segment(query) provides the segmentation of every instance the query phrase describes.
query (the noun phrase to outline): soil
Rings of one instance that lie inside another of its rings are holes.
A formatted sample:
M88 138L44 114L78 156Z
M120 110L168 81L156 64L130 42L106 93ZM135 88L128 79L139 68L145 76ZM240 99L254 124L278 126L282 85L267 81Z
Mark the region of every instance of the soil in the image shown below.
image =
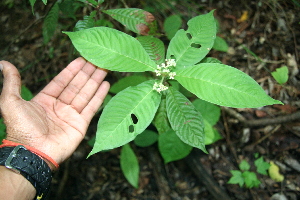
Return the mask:
M192 17L203 14L215 9L215 16L219 23L219 36L226 40L229 45L228 53L212 50L209 55L220 60L225 64L238 68L256 80L270 96L283 102L286 105L276 105L253 109L242 109L222 108L222 115L216 127L224 138L207 147L209 154L205 154L196 149L185 159L165 164L159 154L156 144L146 148L141 148L131 144L139 160L140 167L139 188L135 189L125 179L120 168L120 148L106 152L102 152L85 159L92 147L88 145L87 141L92 138L96 131L99 114L95 116L90 126L85 139L74 153L60 168L54 175L49 199L64 200L110 200L142 199L146 200L165 199L181 199L185 200L194 199L235 199L239 200L254 199L286 199L293 200L300 199L300 147L300 123L299 119L300 95L299 55L300 43L300 2L296 0L264 0L256 1L252 0L238 1L234 0L216 1L209 0L195 1L175 1L147 0L143 1L110 1L106 8L123 8L124 6L141 8L151 11L161 28L164 19L172 14L179 14L185 22ZM8 60L17 66L21 73L23 84L36 94L57 74L71 61L77 57L67 36L61 33L62 30L72 30L76 21L81 19L84 14L89 13L90 8L78 9L75 20L65 16L59 19L59 25L54 36L48 44L44 45L42 34L43 19L53 3L51 0L46 7L38 0L35 7L35 15L32 14L30 4L26 1L19 1L7 0L0 3L0 21L1 25L0 34L0 59ZM266 160L275 162L280 168L280 172L284 177L284 182L275 182L269 176L257 174L262 184L257 188L245 188L238 185L227 183L231 176L230 170L237 170L240 162L245 159L251 164L251 171L255 171L254 161L257 153ZM282 66L287 66L289 70L289 79L286 84L280 85L273 79L270 72ZM115 73L110 73L107 79L112 83L116 81ZM123 30L120 25L112 20L116 28Z

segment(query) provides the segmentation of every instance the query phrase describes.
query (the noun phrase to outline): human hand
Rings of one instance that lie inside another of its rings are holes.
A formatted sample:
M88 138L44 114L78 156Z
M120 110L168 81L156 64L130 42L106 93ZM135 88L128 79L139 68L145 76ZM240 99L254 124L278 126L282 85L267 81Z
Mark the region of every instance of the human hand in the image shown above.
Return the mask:
M30 101L23 100L20 95L21 81L19 72L11 63L4 61L0 61L3 66L3 74L4 78L3 85L3 89L0 98L0 109L6 125L7 133L6 139L15 142L30 146L48 155L58 163L61 163L71 155L85 136L90 121L101 105L109 89L109 83L103 80L108 72L104 70L96 67L82 58L78 58L72 62L60 73L40 92Z

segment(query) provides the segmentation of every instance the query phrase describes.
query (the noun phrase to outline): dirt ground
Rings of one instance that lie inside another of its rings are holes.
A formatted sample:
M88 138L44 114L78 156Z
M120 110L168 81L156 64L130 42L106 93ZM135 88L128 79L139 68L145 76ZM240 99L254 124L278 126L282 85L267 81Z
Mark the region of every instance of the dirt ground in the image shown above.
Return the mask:
M84 141L80 145L71 158L61 165L60 169L54 174L51 192L48 199L63 200L125 200L129 199L148 200L164 200L175 199L192 200L228 199L247 200L253 199L266 200L270 199L295 200L300 199L300 108L300 86L299 63L300 37L300 2L296 0L247 0L243 1L229 0L220 1L208 0L165 1L159 0L145 1L111 1L107 8L119 8L125 6L142 8L151 11L158 21L158 25L162 27L163 19L172 14L180 14L185 21L197 15L206 13L215 8L215 16L219 23L220 27L218 35L226 40L230 47L228 52L211 51L210 56L217 58L225 64L238 68L253 77L265 90L273 98L282 101L286 105L276 105L255 109L240 109L222 108L221 118L216 127L224 138L208 147L208 155L195 150L185 159L170 163L165 165L157 150L157 143L147 148L132 146L139 159L140 169L139 188L135 189L128 183L121 172L119 160L120 149L115 149L108 152L102 152L85 159L91 148L86 142L95 134L99 113L93 120ZM7 0L0 3L0 59L8 60L16 65L21 73L23 84L29 88L33 93L37 93L43 87L72 60L77 57L67 36L61 33L62 30L72 30L76 21L69 18L60 18L58 27L54 37L47 45L43 45L42 30L42 22L53 1L48 2L47 7L38 1L35 7L35 15L32 14L28 1ZM247 189L227 183L231 176L230 170L237 170L241 160L246 159L251 165L251 170L255 171L254 162L257 153L266 160L275 162L284 176L284 182L275 182L267 175L257 175L262 183L258 188ZM286 84L280 85L273 79L270 72L281 66L289 66L289 79ZM78 20L82 19L83 14L88 13L88 9L79 9L76 16ZM107 79L112 83L116 80L112 72ZM120 29L119 24L114 25Z

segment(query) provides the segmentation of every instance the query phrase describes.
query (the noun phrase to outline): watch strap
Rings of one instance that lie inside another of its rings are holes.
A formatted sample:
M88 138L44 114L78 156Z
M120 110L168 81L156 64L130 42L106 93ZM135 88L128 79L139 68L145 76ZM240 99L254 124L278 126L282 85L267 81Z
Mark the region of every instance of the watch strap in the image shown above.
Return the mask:
M19 145L15 147L4 147L0 148L0 165L6 166L7 168L19 173L25 177L36 189L36 193L37 199L41 199L46 197L46 196L49 191L52 178L51 170L47 163L37 155L29 151L22 145Z

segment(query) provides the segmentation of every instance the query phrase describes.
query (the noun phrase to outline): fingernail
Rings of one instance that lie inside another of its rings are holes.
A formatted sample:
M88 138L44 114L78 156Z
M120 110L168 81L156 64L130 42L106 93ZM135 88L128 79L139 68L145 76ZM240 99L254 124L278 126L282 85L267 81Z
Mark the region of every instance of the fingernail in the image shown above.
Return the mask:
M2 73L3 67L3 66L0 62L0 69Z

